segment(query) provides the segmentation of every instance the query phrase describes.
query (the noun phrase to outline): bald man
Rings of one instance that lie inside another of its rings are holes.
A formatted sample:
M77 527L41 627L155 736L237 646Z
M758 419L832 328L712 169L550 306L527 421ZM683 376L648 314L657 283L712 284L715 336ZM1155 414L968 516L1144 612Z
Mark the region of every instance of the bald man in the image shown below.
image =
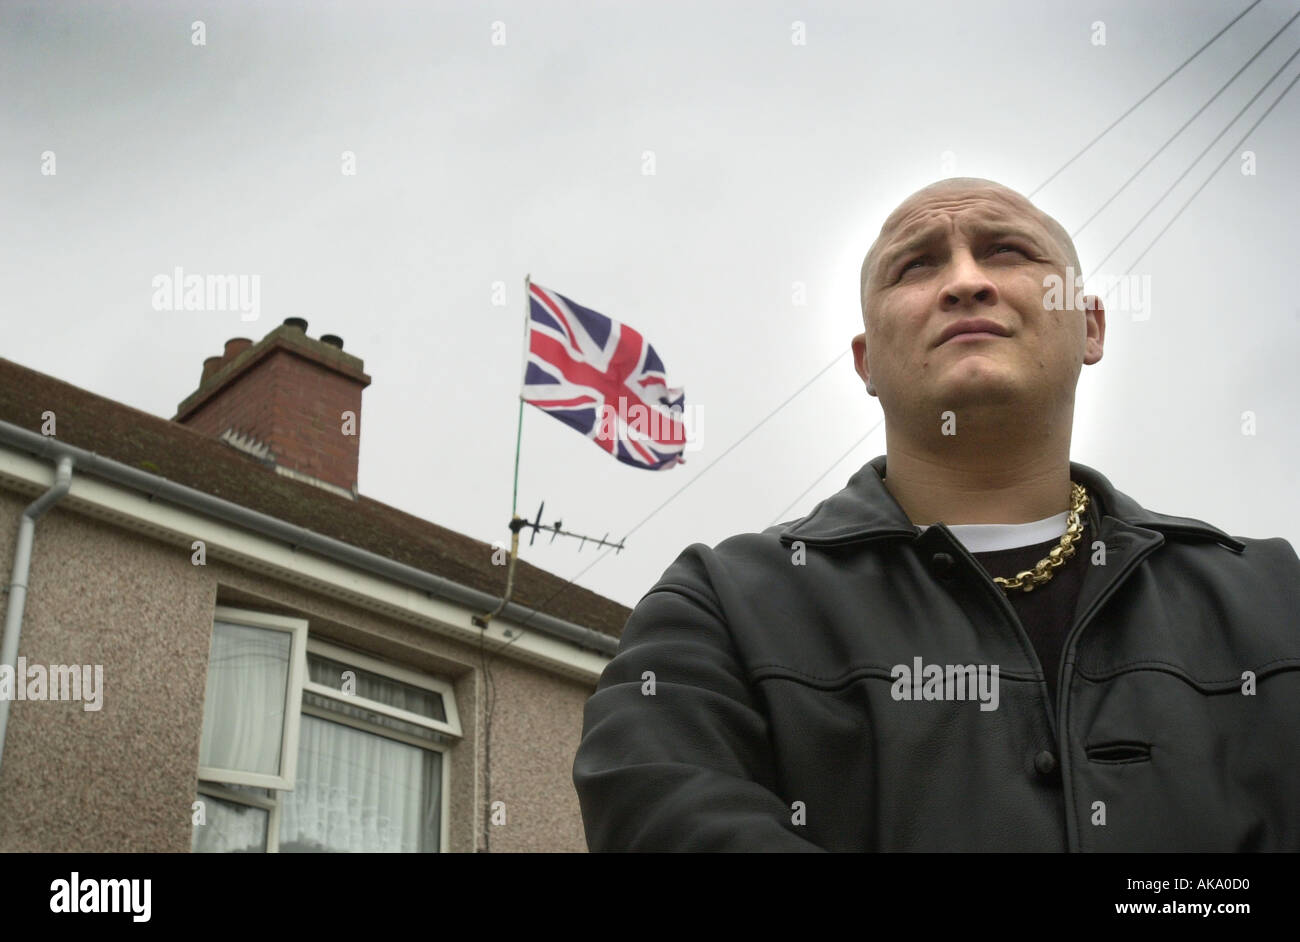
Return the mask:
M861 269L863 332L851 340L856 370L885 413L886 450L801 519L706 546L688 546L636 607L587 707L573 774L591 850L782 851L1300 851L1300 563L1286 540L1235 538L1202 521L1147 511L1098 472L1069 460L1075 390L1081 369L1102 359L1106 312L1096 297L1060 310L1050 289L1081 270L1066 230L1021 195L991 180L942 180L908 197L886 220Z

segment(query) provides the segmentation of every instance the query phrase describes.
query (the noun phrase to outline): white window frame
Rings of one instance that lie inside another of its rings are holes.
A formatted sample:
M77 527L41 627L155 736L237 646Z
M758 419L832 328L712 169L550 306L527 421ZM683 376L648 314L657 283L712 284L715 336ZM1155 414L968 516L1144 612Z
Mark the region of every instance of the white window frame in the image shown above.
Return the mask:
M290 635L290 649L284 708L279 775L200 765L197 774L200 780L290 791L295 782L303 685L305 677L308 640L308 621L304 619L217 605L213 617L213 635L218 622L285 632Z
M363 732L380 736L440 754L439 832L439 853L447 852L449 836L450 762L448 737L464 738L453 689L450 683L433 678L409 668L394 664L309 636L306 651L352 667L441 694L446 720L440 721L310 681L304 681L303 690L433 730L440 734L435 740L424 739L392 729L370 725L361 720L303 703L300 695L299 702L301 711L326 721L354 727Z
M447 720L441 721L353 694L344 694L342 690L308 680L305 673L302 689L328 697L412 724L430 729L459 739L463 736L452 685L446 682L434 679L411 669L389 663L310 636L307 642L307 652L409 685L432 691L440 695ZM329 717L337 721L345 718L330 712ZM429 741L415 738L418 743L429 746ZM400 736L400 731L390 730Z
M232 804L244 805L268 811L265 853L278 853L278 835L281 806L279 798L243 793L226 788L220 783L208 781L199 781L197 788L197 795L220 799Z
M449 748L451 739L460 740L463 734L453 686L410 668L394 664L308 635L307 621L218 606L214 620L264 627L274 619L285 629L291 621L296 632L300 621L304 643L299 645L297 633L290 653L302 651L296 690L296 707L292 712L294 769L295 774L300 716L306 714L440 754L440 818L439 853L448 853L451 778ZM446 721L440 721L308 680L307 657L309 653L441 695ZM266 853L279 853L279 831L282 802L280 791L292 791L293 781L284 789L257 782L237 781L225 770L200 767L197 792L234 803L247 805L268 811ZM304 703L303 692L309 692L431 730L439 735L432 739L422 738L402 731L369 724L363 720ZM235 784L274 789L271 797L246 794L225 788L222 784ZM257 617L257 622L244 620L249 616ZM286 724L291 716L286 706Z

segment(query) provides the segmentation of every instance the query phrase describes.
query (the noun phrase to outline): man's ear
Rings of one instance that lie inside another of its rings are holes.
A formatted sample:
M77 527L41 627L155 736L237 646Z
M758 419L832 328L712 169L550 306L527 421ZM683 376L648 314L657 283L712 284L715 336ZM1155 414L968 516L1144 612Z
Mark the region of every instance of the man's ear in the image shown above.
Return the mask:
M855 370L862 379L869 395L876 396L875 386L871 381L866 361L866 355L865 332L854 337L851 342L851 346L853 354Z
M1102 358L1106 323L1106 314L1101 298L1097 296L1087 295L1084 299L1084 309L1086 330L1084 364L1091 365L1097 362Z

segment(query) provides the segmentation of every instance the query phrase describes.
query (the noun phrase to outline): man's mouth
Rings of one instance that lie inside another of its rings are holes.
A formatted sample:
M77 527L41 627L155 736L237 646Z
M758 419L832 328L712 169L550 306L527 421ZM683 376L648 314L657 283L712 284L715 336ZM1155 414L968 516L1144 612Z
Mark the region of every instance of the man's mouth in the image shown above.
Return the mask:
M960 320L946 328L940 336L939 342L936 346L944 344L951 340L983 340L1009 337L1009 333L1000 323L983 318Z

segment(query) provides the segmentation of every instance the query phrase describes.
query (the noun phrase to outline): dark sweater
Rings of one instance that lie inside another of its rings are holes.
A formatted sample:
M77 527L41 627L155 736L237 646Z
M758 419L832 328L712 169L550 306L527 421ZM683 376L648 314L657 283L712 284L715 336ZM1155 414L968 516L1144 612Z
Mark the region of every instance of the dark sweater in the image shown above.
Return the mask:
M1067 635L1073 621L1077 602L1090 556L1090 527L1085 527L1083 535L1075 545L1075 555L1056 570L1051 580L1029 592L1014 590L1007 595L1043 667L1054 713L1056 708L1060 664ZM1030 570L1060 542L1059 538L1025 547L972 554L990 575L1010 579L1023 570Z

